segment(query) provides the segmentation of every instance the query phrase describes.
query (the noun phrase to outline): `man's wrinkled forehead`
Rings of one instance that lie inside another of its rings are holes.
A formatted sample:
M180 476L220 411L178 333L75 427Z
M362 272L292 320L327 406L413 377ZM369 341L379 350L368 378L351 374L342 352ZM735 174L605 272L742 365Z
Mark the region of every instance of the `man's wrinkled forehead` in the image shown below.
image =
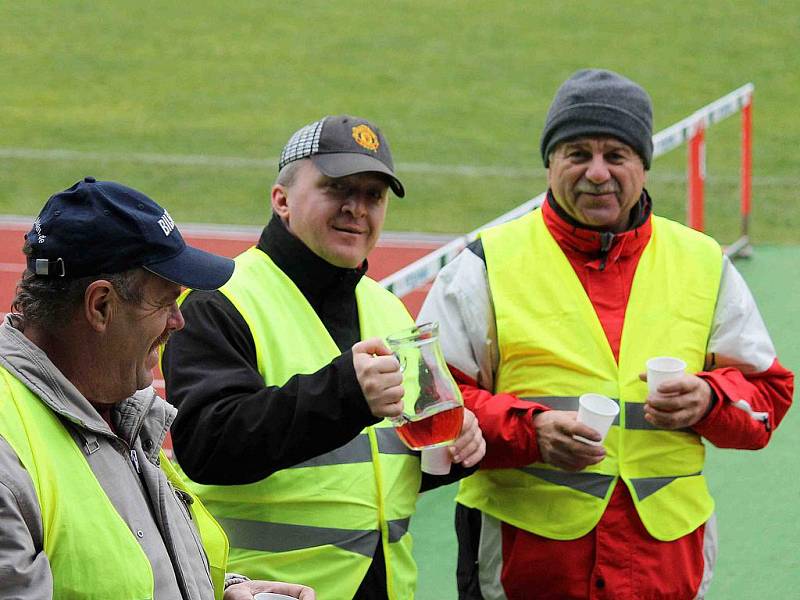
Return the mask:
M558 144L556 151L563 148L587 147L596 146L606 150L621 149L636 155L636 151L628 144L616 137L607 135L591 135L589 136L583 136L566 140Z

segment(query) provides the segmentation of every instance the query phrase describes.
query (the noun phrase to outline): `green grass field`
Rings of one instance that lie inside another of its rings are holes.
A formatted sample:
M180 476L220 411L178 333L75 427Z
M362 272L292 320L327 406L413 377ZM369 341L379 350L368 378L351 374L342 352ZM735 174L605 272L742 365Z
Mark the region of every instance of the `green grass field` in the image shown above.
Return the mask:
M546 109L558 85L575 70L589 66L612 68L640 82L653 95L657 131L750 80L755 84L753 240L760 246L754 259L740 265L756 293L785 365L800 369L796 340L800 271L800 214L796 152L800 141L797 100L800 65L800 1L532 2L394 1L379 3L313 0L291 3L244 0L222 3L200 0L191 3L106 1L0 2L0 214L35 215L48 196L88 174L137 186L166 206L178 222L264 223L278 154L293 130L326 114L349 113L368 117L380 125L389 138L408 197L392 203L386 229L466 233L542 191L545 179L537 144ZM794 409L766 452L710 452L710 480L719 501L722 553L710 599L743 600L796 597L800 579L800 469L796 458L800 421ZM423 496L414 525L421 565L420 600L438 600L454 597L450 488ZM708 230L724 243L736 237L738 225L739 122L735 116L708 131ZM659 213L682 220L685 202L685 148L656 160L648 184Z
M255 1L174 3L64 0L55 3L38 1L0 3L0 213L34 214L48 196L87 174L123 181L152 194L180 221L251 223L265 220L274 167L207 159L204 164L174 164L187 156L274 160L292 131L322 115L346 112L370 117L387 132L409 197L392 205L387 229L460 233L470 230L540 192L545 182L537 144L546 109L559 83L579 67L601 66L617 70L642 83L654 97L657 131L749 80L755 83L755 240L788 244L800 241L795 148L800 140L800 123L796 117L797 77L800 66L800 1L538 2L398 1L375 3L347 1L286 3ZM738 119L734 117L709 133L709 230L723 239L733 239L737 226ZM660 213L679 218L683 213L685 151L679 149L655 163L650 185ZM481 175L453 174L453 165L486 168ZM48 155L55 149L93 155Z

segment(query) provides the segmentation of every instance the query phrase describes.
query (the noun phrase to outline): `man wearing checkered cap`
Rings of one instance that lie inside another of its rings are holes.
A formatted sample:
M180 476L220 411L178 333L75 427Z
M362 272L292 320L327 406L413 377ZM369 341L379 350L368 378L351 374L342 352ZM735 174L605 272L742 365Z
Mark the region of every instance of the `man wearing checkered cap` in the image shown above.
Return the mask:
M313 586L323 598L406 599L414 596L416 574L408 528L418 492L465 476L483 456L484 444L474 416L469 412L453 450L454 469L449 476L420 475L420 457L403 446L387 418L401 413L403 389L399 365L381 339L414 323L401 302L368 277L366 257L376 243L385 219L389 187L400 198L406 192L396 175L389 146L379 129L367 120L336 115L316 121L294 133L281 154L278 178L271 192L272 217L257 245L239 256L233 279L218 292L191 292L182 306L187 326L169 340L163 362L168 398L181 409L172 430L176 456L196 490L231 538L231 568L254 578L287 578Z

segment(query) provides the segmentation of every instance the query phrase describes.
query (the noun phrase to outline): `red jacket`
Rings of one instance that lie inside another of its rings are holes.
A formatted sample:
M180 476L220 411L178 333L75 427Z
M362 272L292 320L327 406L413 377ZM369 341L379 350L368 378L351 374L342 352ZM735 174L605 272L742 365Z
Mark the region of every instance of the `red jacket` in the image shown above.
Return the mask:
M502 583L508 598L693 598L704 574L704 526L672 543L661 542L651 537L642 525L626 486L617 484L603 517L593 531L577 540L561 541L547 539L503 523L502 528ZM693 428L717 447L756 449L765 446L791 404L794 376L779 364L761 319L745 319L742 328L753 326L746 334L727 330L737 328L736 301L739 296L747 296L740 302L758 313L742 279L735 273L722 291L715 319L719 347L726 348L727 337L752 336L763 368L749 367L747 374L734 367L717 368L697 374L709 383L716 397L711 411ZM420 316L422 320L443 317L442 339L446 357L461 388L465 403L478 417L488 449L480 468L515 468L541 460L532 419L535 413L549 408L505 394L492 394L484 381L487 359L466 357L445 339L460 328L452 325L453 299L463 295L452 289L473 278L463 275L470 258L465 258L452 275L445 277L438 291L435 284ZM651 221L648 215L639 227L616 235L607 256L600 258L601 234L572 225L546 202L542 209L546 225L572 265L596 311L614 354L617 358L627 304L636 267L651 234ZM753 410L769 413L768 426L730 404L738 399L747 399ZM646 197L642 207L649 212L649 201Z

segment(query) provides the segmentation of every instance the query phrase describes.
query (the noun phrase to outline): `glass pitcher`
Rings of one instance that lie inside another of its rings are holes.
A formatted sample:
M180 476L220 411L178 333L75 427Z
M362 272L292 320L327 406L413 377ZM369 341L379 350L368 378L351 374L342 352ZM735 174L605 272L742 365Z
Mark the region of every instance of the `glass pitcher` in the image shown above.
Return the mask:
M388 346L399 360L403 378L404 395L403 400L404 407L403 414L393 419L398 435L410 449L419 450L450 445L459 435L463 421L463 402L460 392L445 363L438 337L438 323L432 322L410 328L387 337Z

